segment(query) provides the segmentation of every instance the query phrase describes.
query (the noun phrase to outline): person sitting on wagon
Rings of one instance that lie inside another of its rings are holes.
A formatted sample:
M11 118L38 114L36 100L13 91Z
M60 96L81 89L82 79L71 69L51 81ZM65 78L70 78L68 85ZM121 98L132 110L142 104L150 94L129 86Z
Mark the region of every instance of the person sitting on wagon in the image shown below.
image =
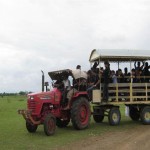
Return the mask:
M89 96L90 99L92 99L92 90L97 87L98 87L98 85L100 82L99 78L97 74L91 70L90 69L87 73L88 77L87 78L87 92Z
M132 83L136 83L137 81L135 69L133 68L131 71L131 78L132 76L131 81Z
M150 71L149 70L150 66L148 65L148 61L147 63L146 61L145 66L143 70L143 75L144 75L146 79L145 78L145 82L149 82L149 77L148 76L150 75Z
M112 79L112 83L116 84L117 82L117 77L114 70L112 70L111 73Z
M126 66L124 69L124 81L125 83L129 83L130 81L130 73L128 73L128 68Z
M112 82L113 84L117 84L117 78L116 74L114 70L111 71L111 76ZM116 96L116 95L115 91L114 93L108 94L111 96ZM111 89L115 90L117 88L115 86ZM112 101L116 100L114 99L113 97Z
M118 69L118 83L124 83L124 76L121 69Z
M134 65L135 69L136 70L143 69L144 65L144 61L142 67L140 62L138 62L138 63L135 61ZM137 64L137 65L136 67L136 62Z
M98 73L99 72L99 68L96 67L99 65L99 62L95 62L91 69L93 72Z

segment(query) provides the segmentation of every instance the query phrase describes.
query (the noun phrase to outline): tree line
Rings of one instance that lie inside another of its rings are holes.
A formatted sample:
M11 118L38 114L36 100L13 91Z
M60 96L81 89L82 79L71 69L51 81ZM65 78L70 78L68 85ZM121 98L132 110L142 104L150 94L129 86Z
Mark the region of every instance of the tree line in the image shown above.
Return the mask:
M13 96L22 95L26 95L33 92L29 91L31 92L25 91L19 91L21 92L16 93L18 92L14 93L12 93L6 92L0 93L0 95L1 97L6 96Z

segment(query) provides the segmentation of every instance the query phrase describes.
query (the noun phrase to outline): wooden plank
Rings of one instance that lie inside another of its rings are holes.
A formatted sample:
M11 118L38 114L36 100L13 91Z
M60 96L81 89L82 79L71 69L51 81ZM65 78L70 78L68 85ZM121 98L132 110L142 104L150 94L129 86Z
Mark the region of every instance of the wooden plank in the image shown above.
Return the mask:
M145 93L147 91L145 90L135 89L131 90L134 92L132 93Z
M117 102L109 102L105 104L107 104L111 105L109 104L114 105L127 104L150 104L150 101L138 101L128 102L126 101L122 102L124 101L121 101Z
M129 99L131 97L129 96L118 96L119 99L125 98ZM116 96L109 96L109 99L116 99Z
M100 90L93 90L93 96L92 101L95 102L101 102L101 97Z
M132 87L145 87L145 83L132 83Z
M117 84L113 83L109 83L109 85L107 86L112 87L118 87L116 86L121 87L129 87L130 85L130 83L115 83Z

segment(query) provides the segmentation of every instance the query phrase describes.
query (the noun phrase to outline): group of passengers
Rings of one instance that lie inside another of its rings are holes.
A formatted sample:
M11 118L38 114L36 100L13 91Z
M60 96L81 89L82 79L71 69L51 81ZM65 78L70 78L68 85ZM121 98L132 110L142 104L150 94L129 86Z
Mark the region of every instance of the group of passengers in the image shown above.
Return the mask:
M138 62L138 64L136 61L134 64L134 67L131 71L131 73L127 71L129 70L126 68L124 68L124 74L121 69L119 69L115 72L113 69L111 72L112 81L110 82L115 83L130 83L130 82L134 83L138 83L149 82L149 78L150 72L149 70L150 66L149 67L148 62L144 63L144 61L142 65L139 65L142 63ZM137 63L137 67L136 64Z
M95 62L92 68L87 73L88 76L87 81L87 91L89 95L90 98L92 98L92 90L96 88L99 88L101 82L102 84L103 82L103 101L108 101L108 84L111 83L130 83L130 82L134 83L138 83L149 82L150 80L149 75L150 77L150 70L149 72L150 65L149 67L148 62L142 62L142 64L141 66L141 62L136 62L134 63L134 67L131 71L131 72L132 73L128 72L127 66L125 69L124 67L124 74L121 69L116 70L118 71L110 70L110 65L108 61L106 61L104 62L105 68L104 70L101 66L101 69L97 68L98 64L99 63Z
M109 97L108 88L109 83L129 83L131 82L136 83L149 82L149 77L150 73L149 69L150 67L147 62L141 64L141 62L136 62L134 63L134 67L131 71L131 74L130 71L129 73L127 68L124 68L124 74L121 69L116 70L118 71L110 70L110 65L108 61L105 61L104 64L105 68L101 67L100 70L98 67L99 63L97 62L95 62L91 69L87 73L87 79L85 83L85 80L79 79L73 80L73 88L71 88L71 86L70 82L68 78L68 75L64 75L63 80L63 102L62 100L63 103L66 102L66 98L68 102L69 102L73 95L75 93L78 91L87 91L88 94L90 99L92 99L92 90L94 89L98 89L100 88L100 84L103 83L103 101L107 102ZM81 66L79 65L77 65L76 70L82 71L81 70ZM83 82L83 86L82 84Z
M99 63L95 62L92 68L87 73L87 91L90 98L91 100L92 98L92 90L95 88L101 88L99 87L101 82L102 82L100 79L100 76L104 77L101 79L103 80L103 101L107 101L108 99L108 86L110 78L111 71L110 70L110 65L108 61L106 61L104 62L105 68L106 69L100 68L100 71L98 67L97 69L98 64Z

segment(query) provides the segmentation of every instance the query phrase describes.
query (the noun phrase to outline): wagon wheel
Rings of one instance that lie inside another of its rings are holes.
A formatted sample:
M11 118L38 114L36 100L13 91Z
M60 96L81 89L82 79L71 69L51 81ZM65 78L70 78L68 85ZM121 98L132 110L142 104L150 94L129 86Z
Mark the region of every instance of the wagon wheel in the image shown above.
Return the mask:
M121 116L119 108L114 107L110 109L108 116L109 124L114 126L119 124L121 119Z
M146 125L150 125L150 106L145 106L141 111L140 116L142 123Z

